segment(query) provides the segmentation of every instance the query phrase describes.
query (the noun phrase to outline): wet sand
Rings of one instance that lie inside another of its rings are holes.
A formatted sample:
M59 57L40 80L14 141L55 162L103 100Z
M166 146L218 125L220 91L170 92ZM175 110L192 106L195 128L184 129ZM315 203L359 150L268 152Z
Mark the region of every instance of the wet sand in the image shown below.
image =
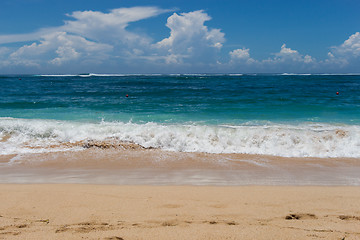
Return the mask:
M347 239L360 239L360 187L352 187L240 186L235 187L197 186L135 186L68 184L48 184L28 185L0 184L0 239L176 239Z
M360 159L352 158L286 158L262 155L228 154L184 153L163 151L158 149L143 149L132 146L126 148L104 148L94 147L80 151L74 151L2 156L0 160L0 183L69 183L139 185L266 185L310 185L341 186L360 186Z

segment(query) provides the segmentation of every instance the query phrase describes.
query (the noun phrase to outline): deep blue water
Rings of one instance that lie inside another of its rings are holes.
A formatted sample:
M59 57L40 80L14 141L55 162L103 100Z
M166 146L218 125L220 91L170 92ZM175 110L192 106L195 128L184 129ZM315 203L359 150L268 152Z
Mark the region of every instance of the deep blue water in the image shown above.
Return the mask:
M32 119L48 119L86 121L86 122L115 121L141 123L149 122L166 123L180 123L193 122L207 124L242 124L247 122L266 121L283 123L312 122L337 123L360 125L360 75L244 75L240 76L220 75L160 75L90 76L0 76L0 117L6 117Z

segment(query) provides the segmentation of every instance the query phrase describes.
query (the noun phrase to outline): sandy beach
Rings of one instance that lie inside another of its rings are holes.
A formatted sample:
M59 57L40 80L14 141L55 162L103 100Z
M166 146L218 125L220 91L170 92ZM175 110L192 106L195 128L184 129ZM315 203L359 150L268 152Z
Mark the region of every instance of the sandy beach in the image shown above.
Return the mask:
M136 186L57 184L43 184L27 185L1 184L0 189L0 239L164 239L360 239L360 187L321 187L255 186L222 187L210 186Z
M0 161L0 239L191 239L360 239L360 215L359 160L355 158L285 158L261 155L230 154L183 153L163 151L158 149L120 148L105 148L94 147L81 151L73 151L3 156Z

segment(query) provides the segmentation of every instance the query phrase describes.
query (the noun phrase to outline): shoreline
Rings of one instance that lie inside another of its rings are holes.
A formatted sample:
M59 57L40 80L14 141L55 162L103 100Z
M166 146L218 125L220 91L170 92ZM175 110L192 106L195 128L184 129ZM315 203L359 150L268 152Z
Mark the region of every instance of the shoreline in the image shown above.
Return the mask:
M82 151L18 155L0 158L0 183L74 183L97 184L140 185L217 185L221 186L262 185L301 185L310 186L314 185L325 186L360 186L360 158L289 158L260 155L187 153L169 152L156 149L89 149Z
M121 239L125 240L134 239L323 239L360 239L359 225L360 221L360 187L343 187L259 186L130 186L108 185L66 184L0 184L0 239Z

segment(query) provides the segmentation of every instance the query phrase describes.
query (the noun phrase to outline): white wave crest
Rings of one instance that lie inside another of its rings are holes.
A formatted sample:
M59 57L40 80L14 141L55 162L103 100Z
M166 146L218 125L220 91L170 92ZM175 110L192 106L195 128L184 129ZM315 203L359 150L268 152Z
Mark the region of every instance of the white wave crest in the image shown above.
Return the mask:
M46 77L74 77L78 75L68 74L44 74L42 75L35 75L33 76Z
M360 126L354 125L309 124L293 125L278 124L226 126L202 125L163 125L155 123L137 124L133 123L113 122L90 123L72 122L49 120L39 120L0 118L0 153L4 155L32 152L54 151L54 148L49 148L50 145L66 143L74 143L80 141L106 141L110 139L135 143L147 148L158 148L171 151L188 152L227 153L262 154L289 157L360 157Z

